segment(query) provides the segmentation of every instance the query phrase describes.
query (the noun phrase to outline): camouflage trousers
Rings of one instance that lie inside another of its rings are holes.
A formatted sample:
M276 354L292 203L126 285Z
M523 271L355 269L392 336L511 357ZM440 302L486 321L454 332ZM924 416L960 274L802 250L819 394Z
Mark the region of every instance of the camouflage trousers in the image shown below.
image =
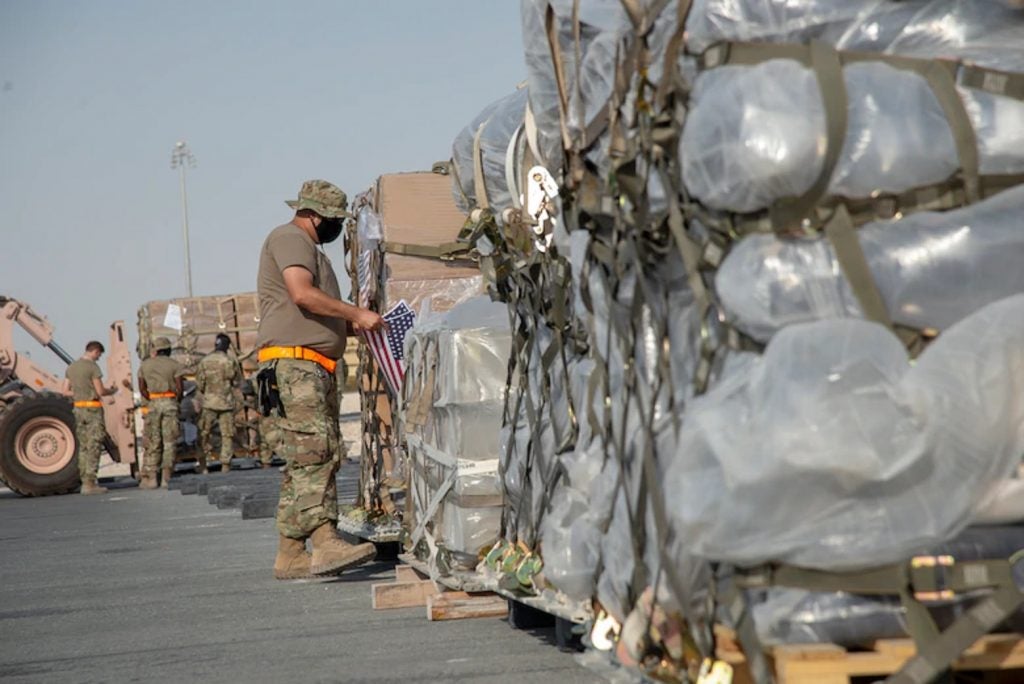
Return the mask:
M173 468L176 452L176 446L180 431L178 405L177 400L171 398L150 400L144 426L145 448L143 468L143 475L155 475L159 468Z
M310 361L282 359L276 361L277 381L285 416L274 419L280 433L275 447L278 453L286 462L286 471L281 486L277 517L277 528L283 536L303 540L321 525L338 521L338 509L335 476L340 465L339 449L338 394L334 375L328 373L319 365Z
M75 407L73 411L75 422L75 435L77 444L79 476L82 480L91 479L96 479L106 433L103 412L102 408L83 408Z
M219 429L221 437L219 461L223 464L230 464L234 449L233 441L235 432L235 410L222 410L203 408L199 420L199 431L200 447L204 455L213 455L213 429L216 425Z
M275 452L280 452L280 448L279 444L281 437L281 431L276 421L279 420L277 416L273 415L259 417L259 459L262 464L270 464Z

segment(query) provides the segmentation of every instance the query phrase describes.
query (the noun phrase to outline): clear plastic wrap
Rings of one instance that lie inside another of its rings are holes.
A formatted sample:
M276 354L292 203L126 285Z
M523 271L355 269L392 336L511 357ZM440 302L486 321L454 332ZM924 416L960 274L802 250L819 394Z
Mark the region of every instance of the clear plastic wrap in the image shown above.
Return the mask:
M407 364L405 398L402 408L402 425L411 463L414 525L424 522L429 541L431 562L437 562L435 548L444 548L456 566L474 568L479 551L495 542L500 532L502 498L498 473L498 443L511 338L506 307L479 296L466 300L446 313L423 316L407 337L405 355ZM446 492L432 511L429 504L441 488Z
M680 436L679 455L668 464L664 483L673 527L701 557L744 564L775 560L832 570L899 560L910 550L936 544L962 530L990 486L1013 473L1024 450L1024 405L1020 402L1024 373L1024 294L988 306L947 330L911 366L898 339L880 326L852 319L788 326L771 340L763 356L722 380L709 393L692 401Z
M387 302L390 307L403 299L423 317L433 313L443 313L472 298L480 296L484 289L483 278L480 274L460 277L417 280L388 280L387 285Z
M811 187L821 171L824 155L825 115L814 72L793 60L778 59L749 67L725 66L700 74L693 93L693 108L686 122L679 148L684 182L691 194L711 208L742 212L763 209L781 197L798 196ZM850 64L843 69L848 95L848 121L844 144L828 188L831 194L855 198L869 197L878 192L896 193L945 181L960 166L951 130L939 102L925 80L918 75L877 61ZM1024 145L1020 144L1024 122L1024 102L966 91L969 117L977 131L981 173L1018 173L1024 171Z
M1003 192L977 204L946 212L921 212L896 221L877 221L863 226L857 233L876 284L895 322L918 328L946 329L986 304L1024 291L1024 271L1018 267L1024 257L1024 234L1020 223L1024 210L1024 186ZM860 307L826 239L782 240L770 235L751 235L738 243L720 267L714 282L724 309L741 330L763 341L786 325L819 319L861 316Z
M458 186L453 185L453 195L457 206L466 213L479 204L474 183L474 140L480 127L484 126L480 139L480 146L484 184L490 204L496 216L500 216L501 210L512 205L515 188L509 186L509 177L515 178L514 170L510 168L517 158L517 151L509 148L515 143L517 131L524 121L527 96L526 89L520 89L489 105L474 118L459 134L453 143L452 158L457 173L453 178L453 184L458 180Z
M833 643L848 647L865 646L878 639L909 636L905 611L897 597L851 595L846 593L813 593L802 590L778 588L766 591L764 597L750 596L753 615L759 638L764 645L791 643ZM927 550L928 554L950 554L959 561L968 560L1008 558L1024 546L1024 527L1020 526L971 527L949 542ZM930 613L941 629L973 604L977 597L967 596L937 603L929 603ZM1024 619L1024 611L1018 609L1005 626L1018 632ZM1018 563L1013 570L1019 582L1022 569Z
M952 2L948 0L874 0L843 2L832 0L803 0L796 2L784 0L695 0L687 20L687 44L690 51L701 52L718 41L805 42L815 39L830 43L841 49L902 54L924 58L953 57L968 59L993 68L1008 70L1024 70L1024 17L1007 2L988 0L972 2Z

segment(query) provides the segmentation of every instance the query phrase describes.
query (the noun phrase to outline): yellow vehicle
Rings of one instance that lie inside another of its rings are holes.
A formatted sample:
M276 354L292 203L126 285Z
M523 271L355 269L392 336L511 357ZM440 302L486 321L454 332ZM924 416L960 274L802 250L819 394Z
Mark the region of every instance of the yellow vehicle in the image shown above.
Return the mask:
M23 302L0 295L0 480L19 495L32 496L67 493L76 490L80 484L77 464L72 405L70 399L60 393L63 378L49 372L15 350L13 336L15 326L22 328L35 340L52 351L66 364L74 360L53 338L53 325ZM99 473L101 477L136 474L138 460L134 423L135 408L132 387L131 356L125 339L123 321L111 323L107 355L107 378L122 390L102 399L108 438Z

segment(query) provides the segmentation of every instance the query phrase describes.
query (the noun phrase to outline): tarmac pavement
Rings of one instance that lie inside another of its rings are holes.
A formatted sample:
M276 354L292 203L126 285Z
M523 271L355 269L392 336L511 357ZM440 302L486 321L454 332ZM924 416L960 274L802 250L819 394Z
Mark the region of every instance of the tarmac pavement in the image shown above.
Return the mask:
M554 647L554 629L518 631L499 618L428 622L423 608L372 611L369 584L393 579L393 563L376 562L332 580L275 581L270 573L277 541L273 520L242 520L237 511L219 509L206 503L206 497L185 496L175 491L142 491L132 486L91 497L73 495L28 499L0 489L0 681L14 682L373 682L576 683L602 681L598 675L579 666L573 656Z

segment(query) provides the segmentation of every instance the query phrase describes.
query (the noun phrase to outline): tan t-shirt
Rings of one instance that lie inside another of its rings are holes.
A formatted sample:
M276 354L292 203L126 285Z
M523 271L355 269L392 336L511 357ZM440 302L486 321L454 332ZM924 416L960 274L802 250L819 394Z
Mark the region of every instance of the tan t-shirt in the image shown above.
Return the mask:
M313 285L331 297L340 299L340 288L330 261L303 230L289 222L274 229L267 238L261 250L257 280L260 315L257 348L272 346L301 346L310 348L332 359L338 359L343 355L346 341L346 327L343 319L312 314L300 308L291 301L283 277L283 270L292 266L301 266L313 274Z
M149 393L163 393L176 391L176 378L184 373L184 369L179 362L167 356L158 355L144 360L140 366L140 374L146 382Z
M80 358L69 365L66 370L65 376L70 382L74 401L90 401L99 399L93 384L93 378L100 379L102 375L100 368L96 362L89 359Z

